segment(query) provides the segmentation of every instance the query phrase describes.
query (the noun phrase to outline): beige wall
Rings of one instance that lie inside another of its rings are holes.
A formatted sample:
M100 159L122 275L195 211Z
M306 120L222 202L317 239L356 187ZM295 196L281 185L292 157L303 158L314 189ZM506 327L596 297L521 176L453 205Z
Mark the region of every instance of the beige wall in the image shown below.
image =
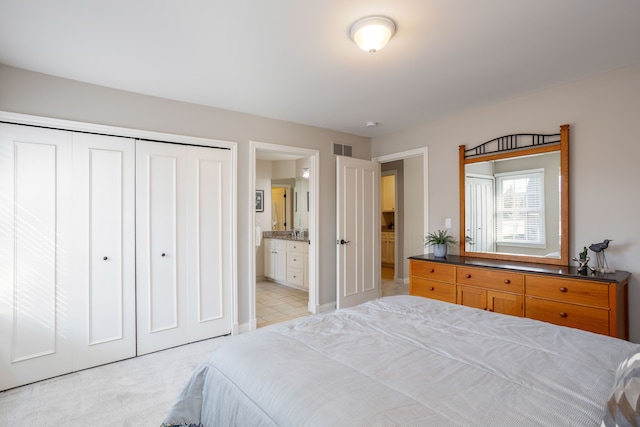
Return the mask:
M403 162L404 182L404 252L403 271L404 275L403 279L408 283L409 277L408 257L424 253L424 236L421 234L424 227L424 203L423 205L424 183L423 156L405 158Z
M571 211L570 255L575 256L585 246L608 238L614 240L607 250L607 259L611 267L629 271L633 274L629 291L631 341L640 342L640 237L640 226L637 218L640 211L640 166L640 64L557 87L469 110L459 114L393 134L372 139L372 153L374 157L425 146L429 149L429 229L443 228L445 218L452 217L455 236L459 238L458 161L458 145L474 146L502 135L522 132L543 133L559 131L559 126L566 123L571 125L570 159Z
M254 141L300 147L320 151L318 177L321 181L319 199L319 304L327 304L335 301L335 250L335 158L331 156L331 141L353 145L353 157L370 159L370 139L324 129L159 98L87 84L0 65L0 111L19 113L98 124L238 142L237 223L238 227L238 276L239 324L249 323L249 290L254 278L249 276L248 262L250 251L256 251L250 245L251 233L255 232L249 215L254 208L254 194L250 194L251 184L249 180L249 153L250 141Z

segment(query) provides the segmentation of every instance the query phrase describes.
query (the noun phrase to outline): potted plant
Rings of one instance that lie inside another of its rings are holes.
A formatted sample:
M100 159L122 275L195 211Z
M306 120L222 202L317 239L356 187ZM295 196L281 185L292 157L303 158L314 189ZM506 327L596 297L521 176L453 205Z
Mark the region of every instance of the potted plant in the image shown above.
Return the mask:
M457 241L450 235L449 235L447 230L438 230L434 232L429 232L425 238L425 247L429 246L433 246L434 250L434 255L437 257L445 257L447 254L448 245L449 246L457 244Z

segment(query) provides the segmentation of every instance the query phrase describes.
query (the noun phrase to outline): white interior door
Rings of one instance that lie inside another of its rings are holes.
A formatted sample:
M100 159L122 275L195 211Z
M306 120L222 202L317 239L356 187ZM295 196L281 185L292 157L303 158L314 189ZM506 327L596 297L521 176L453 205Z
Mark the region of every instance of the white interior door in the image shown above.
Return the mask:
M493 252L496 250L495 227L495 213L494 190L495 183L493 177L471 176L465 177L465 203L469 210L466 214L465 222L466 236L471 237L473 244L467 243L467 250L477 252ZM469 214L473 211L473 215Z
M232 193L231 170L231 150L194 147L187 147L187 224L189 279L188 290L189 342L227 334L231 332L232 322L231 306L232 258L231 199Z
M136 145L136 207L137 309L137 351L139 355L183 344L188 341L187 311L188 307L187 288L186 201L186 150L184 146L143 141L138 141Z
M73 369L78 370L135 356L136 351L135 320L135 141L129 138L121 138L79 133L74 133L73 151L74 185L74 238L75 242L73 292L69 297L74 304L74 332Z
M0 390L67 373L72 370L71 322L69 317L72 309L69 299L71 294L69 274L72 266L70 238L72 221L71 212L71 182L72 134L68 132L13 125L0 124L0 339Z
M337 294L336 303L338 309L356 305L381 296L380 278L380 163L338 156L337 161L336 191L337 219Z

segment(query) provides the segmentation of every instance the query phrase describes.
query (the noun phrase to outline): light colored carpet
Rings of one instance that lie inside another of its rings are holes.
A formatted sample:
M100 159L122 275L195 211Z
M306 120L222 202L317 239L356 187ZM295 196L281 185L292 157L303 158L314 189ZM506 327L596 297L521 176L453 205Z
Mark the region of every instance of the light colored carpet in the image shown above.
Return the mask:
M0 426L34 426L62 424L72 426L129 426L134 427L159 426L196 366L209 354L234 338L227 336L203 341L62 376L6 391L0 393ZM408 294L408 285L382 280L382 296Z
M0 393L0 426L42 426L47 425L90 426L159 426L194 369L206 356L233 338L226 336L203 341L134 358L54 378Z

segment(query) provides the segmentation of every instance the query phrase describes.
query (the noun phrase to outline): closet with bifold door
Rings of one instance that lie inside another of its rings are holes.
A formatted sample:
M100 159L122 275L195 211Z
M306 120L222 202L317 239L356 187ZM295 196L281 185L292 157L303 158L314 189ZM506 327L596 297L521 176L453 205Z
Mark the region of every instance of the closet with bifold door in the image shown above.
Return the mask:
M231 291L225 284L231 283L231 269L224 264L230 257L228 250L231 244L228 209L231 204L230 177L230 151L226 150L138 141L137 148L137 258L138 355L162 349L229 333L230 327L225 308L231 305Z
M232 324L233 243L232 236L233 160L231 150L147 141L134 138L0 123L0 390L115 361L187 343L230 333Z

